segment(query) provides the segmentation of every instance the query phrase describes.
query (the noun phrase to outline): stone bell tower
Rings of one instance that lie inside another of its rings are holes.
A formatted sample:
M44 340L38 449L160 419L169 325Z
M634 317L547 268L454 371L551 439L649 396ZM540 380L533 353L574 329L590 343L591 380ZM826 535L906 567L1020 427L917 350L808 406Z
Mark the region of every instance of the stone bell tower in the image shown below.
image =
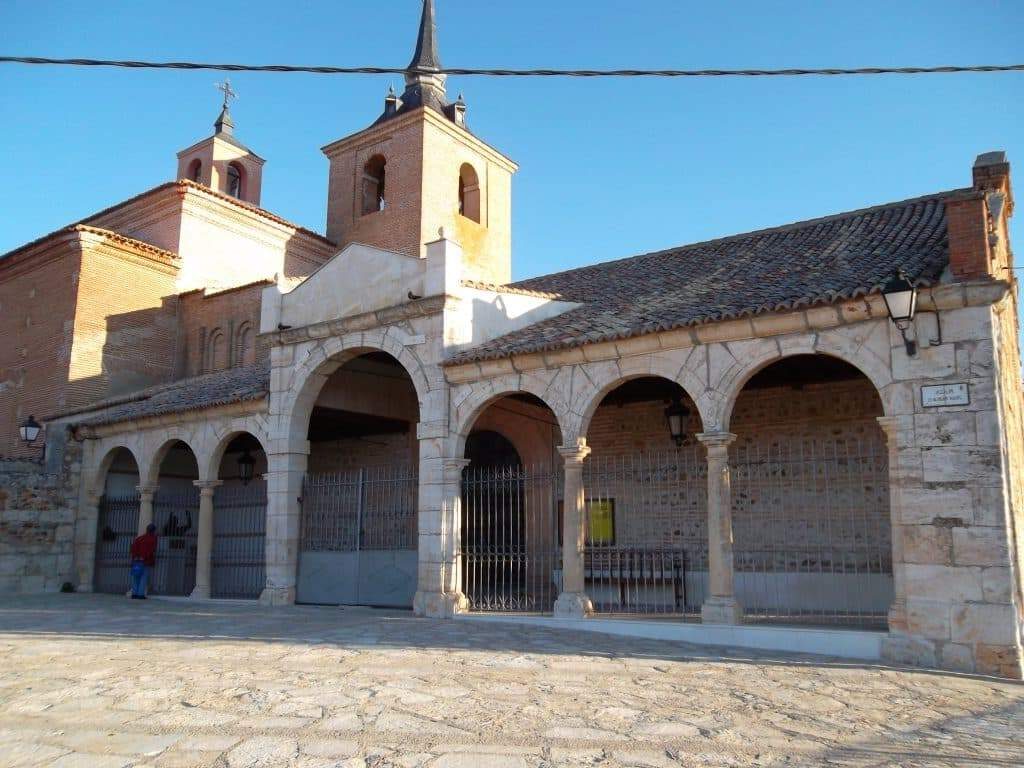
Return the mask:
M438 52L434 0L425 0L415 52L405 74L405 88L400 97L391 90L385 99L384 111L370 127L322 148L330 163L326 235L343 247L355 242L425 258L425 244L438 239L440 230L463 247L466 279L505 284L511 277L511 177L518 167L504 155L475 136L466 126L466 104L461 95L453 102L449 100Z
M222 109L214 125L215 131L214 135L197 143L178 153L178 164L177 179L186 179L203 184L218 192L258 206L260 202L263 159L250 150L233 135L234 123L229 111L229 100L236 97L228 82L218 85L224 96Z

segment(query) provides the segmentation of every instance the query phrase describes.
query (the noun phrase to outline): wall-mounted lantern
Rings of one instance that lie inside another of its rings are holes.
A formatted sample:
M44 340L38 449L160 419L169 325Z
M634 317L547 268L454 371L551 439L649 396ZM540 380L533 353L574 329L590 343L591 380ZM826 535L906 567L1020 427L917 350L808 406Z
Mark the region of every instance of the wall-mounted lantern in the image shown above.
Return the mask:
M255 461L248 448L238 460L239 475L244 486L248 485L254 477Z
M26 421L19 426L19 434L20 438L25 444L30 445L35 442L38 437L42 427L34 418L31 414Z
M672 402L665 410L665 416L668 423L670 434L677 447L681 447L684 440L684 425L690 413L689 409L682 403L681 399L677 393L674 397Z
M917 307L918 290L907 277L903 270L899 269L887 283L882 287L882 295L892 320L896 327L900 330L909 356L915 356L917 349L917 344L915 340L908 338L907 332L913 321Z

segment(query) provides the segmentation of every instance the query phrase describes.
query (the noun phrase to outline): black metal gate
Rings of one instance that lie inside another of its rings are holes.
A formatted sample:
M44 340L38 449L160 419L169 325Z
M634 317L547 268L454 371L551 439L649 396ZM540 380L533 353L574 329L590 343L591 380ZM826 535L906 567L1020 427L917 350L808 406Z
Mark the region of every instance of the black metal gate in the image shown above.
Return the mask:
M154 500L154 522L157 527L158 543L155 568L151 576L149 590L152 594L172 596L189 596L194 589L196 560L199 500L199 488L158 490Z
M125 594L130 587L130 570L129 553L132 541L137 536L140 498L138 493L113 496L105 495L101 498L98 511L96 549L94 575L94 591L102 593Z
M461 541L462 587L473 611L518 612L551 612L561 586L561 551L559 545L554 478L549 465L525 469L519 466L470 467L464 469L462 481L462 529Z
M258 598L265 584L265 539L267 498L265 480L255 480L247 486L239 485L222 486L217 488L214 496L213 539L211 563L211 596L215 598Z
M302 502L300 557L297 597L300 602L319 604L349 604L394 607L411 607L416 590L418 567L418 474L414 466L388 465L329 473L307 475L304 482Z

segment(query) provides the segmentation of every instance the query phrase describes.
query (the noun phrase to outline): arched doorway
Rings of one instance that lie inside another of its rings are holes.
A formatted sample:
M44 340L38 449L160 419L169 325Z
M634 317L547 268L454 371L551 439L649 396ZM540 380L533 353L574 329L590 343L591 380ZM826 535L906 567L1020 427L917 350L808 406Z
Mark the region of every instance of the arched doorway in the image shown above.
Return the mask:
M561 587L561 558L557 496L561 468L555 460L561 437L555 416L547 405L531 394L520 393L493 400L476 418L465 442L464 457L468 462L462 481L460 569L462 589L473 611L526 612L551 612Z
M597 613L655 614L697 618L708 593L707 469L704 449L694 436L703 429L696 405L679 384L663 377L649 376L624 381L604 396L587 425L587 442L592 452L582 468L585 499L585 539L584 562L585 591Z
M184 441L176 440L165 446L157 455L159 460L156 473L157 486L153 501L153 521L157 529L158 543L155 567L150 577L149 592L156 595L175 596L190 596L195 586L197 543L199 516L199 489L194 485L199 476L197 459L191 448Z
M748 621L839 624L884 628L893 593L887 447L877 419L884 411L875 385L859 370L844 361L824 355L796 355L768 365L750 378L737 398L729 423L737 438L730 450L736 596Z
M348 604L410 608L418 585L418 438L419 405L416 390L408 373L396 359L385 352L367 352L348 361L327 378L313 406L308 428L310 451L302 499L297 601L316 604Z
M241 433L230 439L225 448L218 467L217 478L221 483L214 491L213 539L211 553L211 598L257 599L265 585L265 549L267 490L265 475L267 468L266 454L258 439L249 433Z
M97 530L93 589L97 592L123 595L129 588L130 546L138 531L139 523L140 497L138 489L140 478L138 465L131 451L124 447L115 449L105 460L108 466L104 479L103 491L98 507Z

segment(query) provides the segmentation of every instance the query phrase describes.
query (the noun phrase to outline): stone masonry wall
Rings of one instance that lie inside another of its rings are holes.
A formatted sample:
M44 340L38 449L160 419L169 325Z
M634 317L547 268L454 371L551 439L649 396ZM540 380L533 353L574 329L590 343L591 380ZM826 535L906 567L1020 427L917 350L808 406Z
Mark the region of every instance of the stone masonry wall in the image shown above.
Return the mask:
M0 460L0 593L34 593L59 591L65 582L75 583L74 558L74 533L81 462L81 444L72 440L65 444L51 436L49 455L45 461L17 460Z

